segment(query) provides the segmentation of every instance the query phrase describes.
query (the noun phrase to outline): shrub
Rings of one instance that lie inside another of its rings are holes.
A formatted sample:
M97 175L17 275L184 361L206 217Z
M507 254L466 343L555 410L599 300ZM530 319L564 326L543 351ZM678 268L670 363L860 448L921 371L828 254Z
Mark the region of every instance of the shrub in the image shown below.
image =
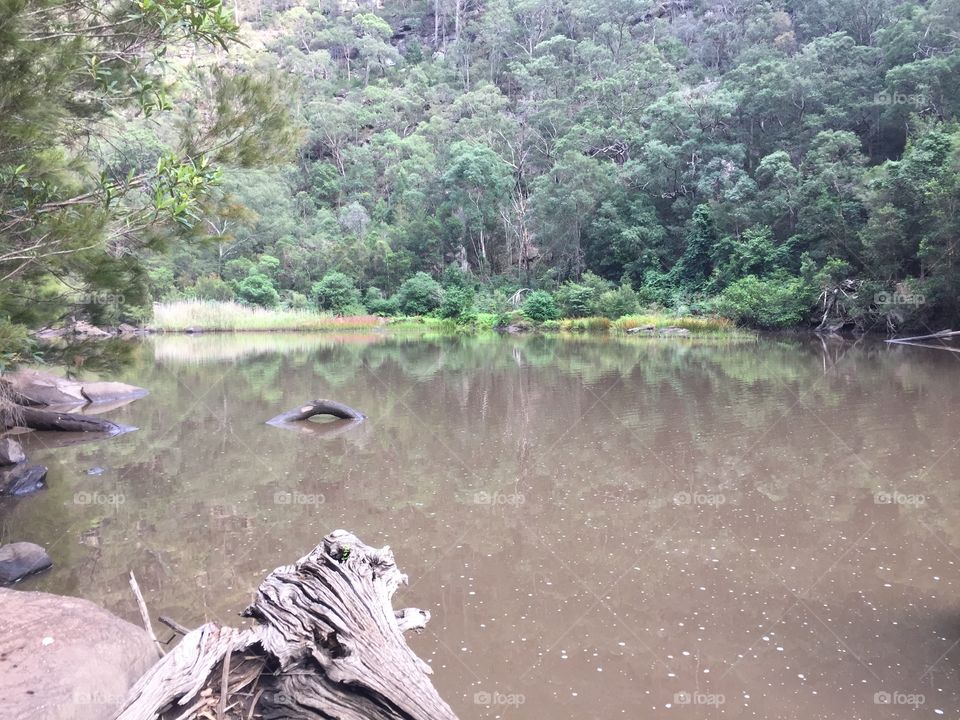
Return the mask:
M382 291L376 287L369 287L366 292L364 298L364 305L367 311L371 314L381 316L392 316L398 314L397 301L393 298L384 298Z
M313 284L311 290L319 309L331 311L338 315L351 314L345 311L351 306L356 306L360 304L360 293L355 286L354 281L348 276L341 272L334 271L326 274L320 281Z
M437 313L442 318L461 320L466 321L470 320L475 313L473 309L474 293L465 287L451 286L445 292Z
M809 285L800 278L779 274L761 278L749 275L733 283L724 290L716 300L716 310L722 315L743 324L766 329L784 328L798 325L805 320L815 299Z
M234 288L238 299L245 303L267 307L273 307L279 302L279 295L271 280L267 276L255 273L240 280Z
M198 278L194 288L194 294L196 298L204 300L227 301L232 301L235 297L235 292L231 286L215 275L209 275Z
M396 302L401 313L408 315L424 315L439 307L442 297L442 290L440 285L425 272L419 272L403 282L396 295Z
M563 317L585 317L591 314L592 306L595 296L595 290L588 286L568 281L560 286L555 293L555 300Z
M239 281L253 273L255 266L250 258L242 257L225 262L221 276L226 280L234 280Z
M285 290L281 294L283 305L287 308L293 310L307 310L311 308L311 303L307 296L299 292L291 290Z
M524 315L529 319L536 322L542 322L559 318L560 312L552 295L545 291L539 290L530 293L523 302L522 309Z
M636 313L639 309L640 305L639 297L629 284L625 283L614 290L609 290L600 294L595 303L596 314L612 319Z

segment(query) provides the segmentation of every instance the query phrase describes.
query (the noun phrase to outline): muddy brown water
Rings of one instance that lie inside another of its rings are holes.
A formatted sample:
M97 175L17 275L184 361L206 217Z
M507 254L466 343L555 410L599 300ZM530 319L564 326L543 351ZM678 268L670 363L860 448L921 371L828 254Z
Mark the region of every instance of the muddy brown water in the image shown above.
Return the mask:
M395 596L395 605L427 608L434 619L410 644L434 667L437 688L462 718L960 718L960 488L956 476L960 418L960 356L942 351L862 342L780 338L734 341L522 337L400 338L377 335L218 335L144 340L118 378L147 387L152 395L108 415L140 430L106 441L55 448L41 435L27 439L31 458L50 467L49 490L0 504L0 539L37 541L48 548L56 566L18 587L83 596L136 621L127 575L133 569L154 615L165 613L190 626L211 618L233 623L266 572L301 556L333 528L349 528L370 544L389 544L411 582ZM265 419L315 396L337 399L367 412L369 421L345 433L300 434L263 425Z

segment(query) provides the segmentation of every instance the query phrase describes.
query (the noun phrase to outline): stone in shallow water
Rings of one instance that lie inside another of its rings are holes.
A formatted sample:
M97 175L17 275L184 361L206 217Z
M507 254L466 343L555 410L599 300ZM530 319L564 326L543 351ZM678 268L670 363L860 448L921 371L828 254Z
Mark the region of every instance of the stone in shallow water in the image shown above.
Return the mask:
M26 456L19 442L12 438L0 438L0 466L7 465L11 465L24 462L26 460Z
M0 546L0 583L11 583L19 580L26 576L48 568L53 564L47 552L41 546L27 542L17 542Z
M7 469L0 470L0 496L16 496L28 494L41 489L45 486L45 481L48 471L45 466L29 466L25 462Z
M0 588L0 685L0 717L52 720L110 720L122 703L128 690L159 657L154 644L142 629L117 617L89 601L37 592L27 592Z

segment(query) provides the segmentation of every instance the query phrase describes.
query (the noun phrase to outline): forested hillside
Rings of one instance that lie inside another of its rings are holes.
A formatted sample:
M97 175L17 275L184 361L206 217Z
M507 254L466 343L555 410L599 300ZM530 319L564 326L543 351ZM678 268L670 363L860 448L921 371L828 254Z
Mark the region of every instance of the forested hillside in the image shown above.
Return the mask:
M960 180L960 2L872 0L672 0L515 0L354 3L247 0L234 8L245 45L226 59L278 78L298 130L289 162L242 170L228 165L187 233L158 253L138 247L133 256L149 269L148 291L154 300L189 296L383 314L432 311L447 297L448 315L469 307L499 313L520 287L551 290L564 315L620 314L653 304L683 312L719 312L760 328L816 323L853 320L863 329L946 324L960 315ZM114 141L124 172L138 173L158 162L171 121L137 122ZM177 123L195 122L186 110Z

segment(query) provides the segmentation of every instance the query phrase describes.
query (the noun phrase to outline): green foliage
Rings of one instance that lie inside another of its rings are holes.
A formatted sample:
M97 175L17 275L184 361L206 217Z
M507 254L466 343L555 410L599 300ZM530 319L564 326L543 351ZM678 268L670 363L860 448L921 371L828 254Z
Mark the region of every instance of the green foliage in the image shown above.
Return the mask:
M5 371L11 369L29 358L34 346L33 342L26 328L21 325L12 323L9 319L0 317L0 371Z
M426 315L438 307L441 303L443 292L441 286L425 272L418 272L413 277L409 278L402 283L396 295L396 303L400 312L406 315Z
M326 274L319 282L312 284L311 293L320 309L330 311L336 314L356 314L347 312L349 308L354 308L360 304L361 294L355 286L353 279L341 272L334 271Z
M550 320L557 320L560 316L560 311L552 295L544 290L538 290L528 294L522 305L522 312L529 319L535 322L542 322Z
M472 289L453 285L444 291L443 298L436 314L442 318L456 320L460 322L471 322L475 314L474 307L474 294Z
M232 286L215 275L208 275L198 279L195 286L195 295L198 299L220 301L232 301L235 297L235 293Z
M276 306L279 301L279 294L272 281L265 275L254 273L237 282L235 288L237 299L247 304L270 308Z
M568 281L560 286L553 295L561 313L565 317L586 317L592 313L595 296L595 289L584 285Z
M595 311L600 315L610 319L614 319L633 314L639 311L641 304L638 295L629 284L624 283L614 290L609 290L601 293L594 303Z
M780 274L761 278L749 275L734 282L721 293L716 302L716 309L722 315L743 324L763 329L775 329L799 325L809 317L816 293L800 278Z

